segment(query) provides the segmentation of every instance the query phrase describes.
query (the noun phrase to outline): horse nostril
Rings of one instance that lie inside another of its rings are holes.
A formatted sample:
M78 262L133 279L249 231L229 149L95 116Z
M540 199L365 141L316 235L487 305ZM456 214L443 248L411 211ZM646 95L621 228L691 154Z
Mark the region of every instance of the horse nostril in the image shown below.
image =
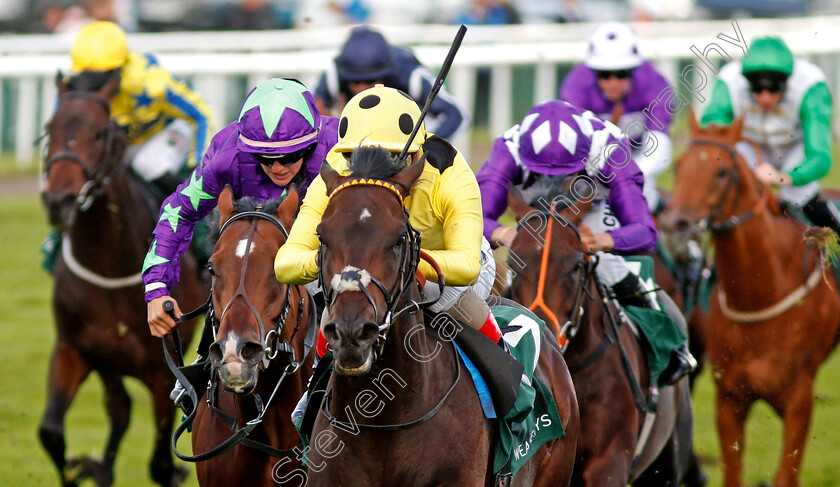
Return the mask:
M323 326L322 330L325 337L328 340L336 341L339 337L338 336L337 327L336 323L332 322Z
M263 359L264 354L264 350L263 346L259 343L253 342L246 342L242 347L240 351L240 355L245 362L250 363L254 363L258 362Z
M364 323L357 333L358 341L361 342L365 342L375 340L379 333L379 326L374 323L368 322Z
M211 362L216 366L220 365L223 357L221 345L218 342L214 342L209 349L209 355Z

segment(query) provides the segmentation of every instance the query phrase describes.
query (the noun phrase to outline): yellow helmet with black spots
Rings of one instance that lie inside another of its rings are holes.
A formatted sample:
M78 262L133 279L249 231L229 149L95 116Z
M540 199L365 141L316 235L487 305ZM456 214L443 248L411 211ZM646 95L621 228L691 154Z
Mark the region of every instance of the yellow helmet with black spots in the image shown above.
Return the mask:
M351 152L359 146L381 146L391 152L401 152L422 112L416 103L407 93L378 84L372 88L362 91L349 100L340 116L338 135L339 139L334 148L335 152L344 153ZM407 152L412 153L420 149L426 138L425 127L422 123Z
M107 71L121 67L126 64L129 54L127 39L125 33L117 24L107 21L96 21L83 26L79 32L71 48L72 71L78 73L85 71Z

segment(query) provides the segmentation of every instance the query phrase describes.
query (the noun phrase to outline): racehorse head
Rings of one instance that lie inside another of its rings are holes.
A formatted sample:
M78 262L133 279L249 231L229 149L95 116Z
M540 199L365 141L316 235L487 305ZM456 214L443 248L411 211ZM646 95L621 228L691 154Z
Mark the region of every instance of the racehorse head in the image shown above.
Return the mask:
M212 291L214 312L220 313L218 331L209 351L212 365L217 370L226 389L239 393L250 393L257 384L259 367L268 367L270 356L278 347L288 343L295 327L288 325L301 319L301 308L294 299L303 299L296 293L291 293L290 286L278 282L274 276L273 263L275 255L288 236L286 228L290 227L298 204L298 196L293 188L284 199L257 204L248 198L233 202L231 188L226 188L219 197L220 231L209 265L213 278Z
M522 199L522 195L513 188L509 191L508 204L518 224L517 234L511 245L509 262L516 261L517 270L512 282L511 291L514 300L527 306L546 321L559 338L561 329L572 320L580 305L587 278L594 269L594 261L589 260L577 229L594 199L571 199L571 194L585 194L580 191L571 191L571 185L581 183L576 177L566 179L560 192L553 192L542 195L534 206ZM548 208L540 202L552 201Z
M396 321L395 309L411 286L414 282L414 274L419 256L419 234L410 226L404 206L404 200L423 171L425 160L421 159L407 166L393 159L388 151L380 147L360 147L353 151L350 163L351 175L344 177L327 164L322 164L321 173L330 198L318 229L321 244L319 252L321 281L327 297L328 313L322 323L322 330L334 352L336 373L348 375L362 375L369 371L375 357L374 345L385 337L392 321Z
M706 128L700 128L693 113L689 115L691 139L688 148L675 165L675 184L672 198L659 220L660 225L666 233L671 233L682 240L708 228L713 230L741 223L729 217L742 215L753 206L758 197L760 184L742 157L734 148L735 144L742 140L741 133L743 119L739 119L731 125L723 127L712 125Z
M94 92L70 91L59 72L56 81L60 97L57 108L47 127L49 137L44 162L45 185L42 196L51 224L60 228L71 226L77 212L89 209L93 201L105 188L114 172L121 167L121 160L125 144L124 135L110 119L110 100L119 89L119 78L113 79Z

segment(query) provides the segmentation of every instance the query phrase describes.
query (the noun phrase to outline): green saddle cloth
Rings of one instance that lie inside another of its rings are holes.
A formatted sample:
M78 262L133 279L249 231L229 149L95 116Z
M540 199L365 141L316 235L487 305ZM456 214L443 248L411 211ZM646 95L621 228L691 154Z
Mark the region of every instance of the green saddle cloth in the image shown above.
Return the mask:
M635 323L644 339L642 341L648 363L650 384L659 383L659 377L669 364L672 350L677 349L685 343L687 336L666 312L653 309L631 306L626 306L623 311ZM655 289L653 262L651 256L631 256L625 258L631 271L640 277L649 291ZM657 300L660 309L664 309L662 303Z
M495 446L494 463L494 473L498 473L509 460L511 464L511 471L514 475L533 455L541 445L565 435L560 416L550 390L534 373L540 353L542 332L546 324L532 313L505 306L493 306L491 310L504 334L504 338L513 357L524 366L524 371L515 403L506 416L499 421L499 432Z

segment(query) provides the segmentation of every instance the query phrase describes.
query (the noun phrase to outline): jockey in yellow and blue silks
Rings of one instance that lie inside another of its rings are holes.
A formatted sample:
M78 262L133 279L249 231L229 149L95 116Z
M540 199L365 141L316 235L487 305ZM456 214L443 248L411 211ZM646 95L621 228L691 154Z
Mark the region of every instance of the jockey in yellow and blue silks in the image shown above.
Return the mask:
M787 45L778 36L755 39L749 48L749 55L742 60L729 63L721 69L710 100L701 118L701 125L728 125L740 116L744 118L743 135L757 142L761 149L763 162L759 164L754 147L747 142L737 143L736 148L753 168L757 178L766 184L780 187L778 194L779 200L801 209L813 224L829 227L840 234L840 215L835 208L820 197L818 181L829 172L832 162L832 145L831 124L833 116L833 106L825 76L818 66L802 59L795 59Z
M208 106L186 83L175 78L161 66L154 55L129 52L126 34L114 22L100 21L85 25L78 34L71 49L72 71L68 84L71 89L79 91L94 91L114 77L120 77L119 91L111 101L111 114L115 122L126 131L129 146L124 160L145 180L154 183L168 194L182 180L183 170L187 165L196 166L200 162L211 133L211 115Z

